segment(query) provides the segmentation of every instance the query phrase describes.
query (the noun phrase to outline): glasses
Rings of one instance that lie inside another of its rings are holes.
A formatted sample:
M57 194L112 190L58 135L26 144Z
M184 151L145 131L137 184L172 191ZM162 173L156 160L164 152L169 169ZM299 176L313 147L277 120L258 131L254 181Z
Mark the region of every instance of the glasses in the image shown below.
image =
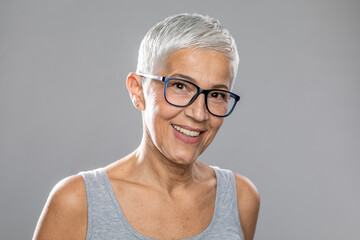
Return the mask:
M164 92L164 97L167 102L171 105L178 107L186 107L192 104L197 98L201 94L205 94L205 106L209 113L215 116L220 117L225 117L229 116L235 107L236 103L240 100L240 96L228 91L219 89L215 89L205 90L199 87L193 83L184 79L167 77L163 77L146 74L137 74L142 77L149 78L161 81L165 83Z

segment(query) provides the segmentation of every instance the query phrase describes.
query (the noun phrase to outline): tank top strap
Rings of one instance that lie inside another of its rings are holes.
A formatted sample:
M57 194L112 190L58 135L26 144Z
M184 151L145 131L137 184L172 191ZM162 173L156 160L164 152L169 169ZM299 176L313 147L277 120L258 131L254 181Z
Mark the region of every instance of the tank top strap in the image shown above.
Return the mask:
M216 211L214 217L214 224L212 232L222 232L224 235L224 230L221 229L226 229L225 235L224 239L242 239L242 234L240 221L239 217L237 197L236 184L234 175L232 171L226 169L222 169L216 166L211 166L215 173L217 178L217 194L219 194L215 207ZM236 235L240 238L235 238Z
M215 173L216 174L218 187L219 200L218 204L221 205L225 205L225 206L231 203L235 200L237 200L236 185L234 175L232 171L226 169L222 169L216 166L211 166Z
M133 235L128 233L127 229L123 228L121 220L118 215L117 202L115 202L111 187L109 183L107 175L104 168L100 168L94 170L80 173L83 177L85 184L87 196L88 212L88 223L86 240L95 239L120 239L124 236Z

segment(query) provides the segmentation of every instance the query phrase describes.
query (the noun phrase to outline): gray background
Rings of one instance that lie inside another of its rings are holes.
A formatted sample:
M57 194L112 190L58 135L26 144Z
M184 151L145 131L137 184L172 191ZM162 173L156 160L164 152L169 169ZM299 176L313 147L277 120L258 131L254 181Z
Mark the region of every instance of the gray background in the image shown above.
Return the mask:
M16 239L30 239L49 192L60 179L80 171L104 166L122 157L137 147L141 138L141 114L132 107L125 85L127 73L135 70L139 44L146 31L157 22L170 15L183 12L197 12L218 18L230 30L237 42L241 60L235 90L242 98L233 115L227 119L214 142L200 158L207 163L231 169L250 178L260 190L262 203L255 239L358 239L360 224L360 94L360 26L360 1L354 1L192 1L79 1L22 1L0 0L0 6L0 160L0 236L1 240Z

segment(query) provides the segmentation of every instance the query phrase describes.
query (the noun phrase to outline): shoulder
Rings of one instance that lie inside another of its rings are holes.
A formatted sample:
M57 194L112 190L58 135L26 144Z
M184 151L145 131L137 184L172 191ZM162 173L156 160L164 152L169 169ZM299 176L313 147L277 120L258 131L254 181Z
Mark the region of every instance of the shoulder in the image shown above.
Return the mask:
M86 235L87 221L87 202L85 184L82 175L75 175L66 178L57 183L50 193L39 220L34 235L34 239L84 239Z
M77 212L85 210L84 205L87 201L86 196L86 192L84 178L80 175L74 175L64 179L57 183L50 193L48 201L54 205L54 206L61 207L65 210L71 210Z
M255 185L246 177L242 175L235 173L234 174L236 184L237 192L238 199L249 201L251 201L251 203L258 204L260 203L260 198L259 193Z
M260 205L260 198L259 193L257 189L253 183L246 177L236 173L234 173L235 180L236 184L237 195L238 201L238 207L241 225L244 237L244 240L252 240L255 233L256 226Z

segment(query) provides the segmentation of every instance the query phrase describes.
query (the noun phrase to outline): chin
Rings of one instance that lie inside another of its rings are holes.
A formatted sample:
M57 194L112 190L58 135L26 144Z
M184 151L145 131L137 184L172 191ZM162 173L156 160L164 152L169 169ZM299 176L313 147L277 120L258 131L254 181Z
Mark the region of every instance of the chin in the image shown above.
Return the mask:
M169 158L173 163L181 165L189 165L195 162L199 156L200 155L199 153L187 150L179 151L178 149L175 153L171 154L170 154Z

